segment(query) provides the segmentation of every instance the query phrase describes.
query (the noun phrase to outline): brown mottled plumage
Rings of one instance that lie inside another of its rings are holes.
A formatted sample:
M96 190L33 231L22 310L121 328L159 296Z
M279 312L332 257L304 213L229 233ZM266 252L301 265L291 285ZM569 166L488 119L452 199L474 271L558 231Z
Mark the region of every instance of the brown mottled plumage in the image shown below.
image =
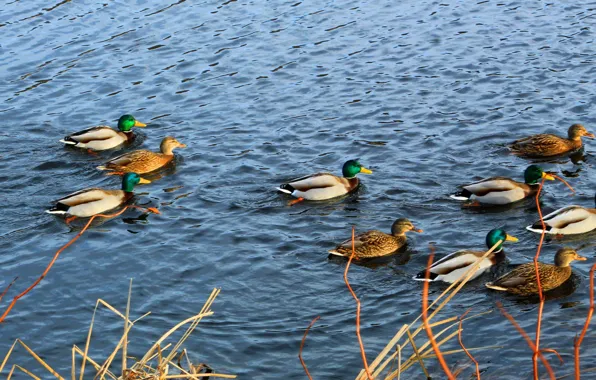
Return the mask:
M582 148L582 135L594 139L594 134L587 131L583 125L579 124L573 124L568 130L568 139L551 134L538 134L514 141L510 146L511 151L515 154L530 157L547 157L554 156L576 150Z
M368 231L362 234L356 235L354 239L355 255L355 259L364 259L385 256L393 253L405 245L407 240L405 233L409 231L422 232L420 229L416 229L408 219L404 218L399 218L393 224L391 230L391 234L387 234L377 230ZM351 238L341 243L333 250L328 251L332 254L340 256L351 256L352 252L352 240Z
M141 174L151 172L164 166L174 159L173 149L178 148L184 148L187 146L181 143L171 136L168 136L162 140L160 147L161 153L158 153L147 150L138 150L124 154L110 160L103 166L99 166L98 169L103 170L110 170L123 173L132 172Z
M534 262L523 264L492 282L486 283L486 287L496 290L509 292L510 293L525 296L538 294L538 289ZM570 265L571 261L578 260L583 262L586 258L578 255L576 251L570 248L562 248L556 253L554 261L556 265L538 263L538 267L543 293L556 288L563 284L571 275L572 271Z

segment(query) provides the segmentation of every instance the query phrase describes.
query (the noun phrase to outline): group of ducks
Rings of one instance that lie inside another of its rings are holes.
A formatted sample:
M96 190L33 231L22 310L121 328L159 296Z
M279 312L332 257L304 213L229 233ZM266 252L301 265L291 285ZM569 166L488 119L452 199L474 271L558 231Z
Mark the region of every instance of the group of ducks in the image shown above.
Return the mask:
M542 180L555 180L554 175L545 172L537 165L531 165L524 171L524 183L505 177L494 177L461 186L460 191L450 197L454 199L466 201L468 206L505 206L535 196ZM364 167L356 160L349 160L343 165L341 177L328 173L319 173L296 179L280 186L277 190L297 198L290 205L306 200L316 201L329 199L349 194L358 188L360 180L356 177L358 173L371 174L371 170ZM410 231L421 232L407 218L400 218L393 223L390 234L375 230L365 232L345 241L329 252L333 255L350 257L354 245L354 257L357 261L387 256L395 253L407 244L406 233ZM568 139L551 134L537 134L515 141L508 146L514 154L528 158L549 158L574 152L582 148L582 137L594 138L594 134L590 133L581 124L574 124L568 130ZM596 229L596 209L572 205L555 211L543 217L545 233L559 236L586 233ZM415 276L414 280L456 282L486 251L460 250L444 257L432 265L427 276L426 269ZM489 288L525 296L539 293L534 264L526 262L510 272L485 285ZM572 249L563 247L555 254L554 265L539 263L538 267L543 292L555 289L568 280L572 273L570 263L575 260L587 260ZM492 253L481 261L470 279L478 277L491 267L504 259L502 242L519 240L500 229L493 229L486 235L486 244L489 249L500 242ZM543 233L543 226L541 220L525 228L533 232Z
M133 190L136 185L151 182L140 175L161 169L173 161L175 148L187 147L169 135L162 140L159 153L146 150L137 150L117 156L97 168L122 176L122 190L109 190L90 188L78 191L56 201L48 213L65 215L67 224L77 217L88 217L105 212L125 204L133 197ZM460 191L450 196L455 199L467 201L474 206L508 205L536 195L541 180L553 180L554 176L531 164L524 172L524 183L505 177L493 177L462 186ZM358 173L372 174L371 170L364 167L356 160L349 160L343 165L341 177L328 173L319 173L296 179L280 186L278 190L296 198L291 205L304 200L317 201L339 197L355 191L359 186ZM547 134L539 134L515 141L509 147L514 154L531 158L551 157L569 153L582 148L582 137L595 138L581 124L573 124L568 131L568 138ZM118 122L118 131L106 126L97 126L66 136L61 142L74 147L97 151L117 148L133 141L135 136L131 128L147 126L130 115L123 115ZM355 259L362 260L392 255L407 244L406 233L410 231L421 233L407 218L400 218L393 223L390 234L375 230L354 236ZM543 218L545 233L563 235L587 233L596 229L596 210L573 205L557 210ZM444 257L430 267L428 277L426 269L415 276L416 280L456 282L486 251L460 250ZM555 254L554 265L539 263L539 272L543 290L547 291L556 288L566 281L571 275L570 263L575 260L587 260L571 248L562 248ZM494 289L522 295L536 294L538 290L534 265L527 262L485 286ZM508 235L503 229L493 229L485 236L488 249L500 242L492 253L482 260L470 279L476 278L504 258L502 244L506 241L518 241L515 237ZM348 239L329 252L334 255L349 257L352 253L352 239ZM532 232L543 233L543 224L539 221L526 228Z
M133 189L138 184L146 184L152 182L139 175L156 171L168 165L174 158L173 152L174 148L183 148L187 147L171 136L167 136L162 140L159 153L146 150L136 150L116 157L108 161L97 169L110 171L112 175L122 175L122 185L121 190L108 190L96 188L87 188L68 195L56 201L54 207L46 211L49 213L67 215L66 222L69 223L77 217L88 217L105 212L123 205L130 201L133 196ZM146 125L138 121L132 115L124 115L119 118L117 131L108 126L97 126L66 136L61 142L67 145L92 151L100 151L117 148L133 141L135 137L132 127L145 127Z

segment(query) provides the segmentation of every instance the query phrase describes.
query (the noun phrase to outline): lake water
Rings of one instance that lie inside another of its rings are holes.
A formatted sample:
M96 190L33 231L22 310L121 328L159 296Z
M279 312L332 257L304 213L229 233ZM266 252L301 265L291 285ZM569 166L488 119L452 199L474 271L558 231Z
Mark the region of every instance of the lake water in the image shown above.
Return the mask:
M154 313L135 327L130 354L139 356L155 339L176 323L198 312L214 286L223 289L213 308L215 312L185 344L192 358L244 379L305 379L297 354L304 329L317 314L322 318L309 334L304 356L315 379L354 379L362 365L354 331L355 305L342 280L345 260L328 260L327 250L350 235L350 228L388 230L397 217L409 217L424 234L411 234L409 250L378 266L351 266L349 279L362 301L362 335L371 361L400 327L419 315L421 285L410 278L425 266L431 241L440 255L464 248L483 248L487 231L500 225L521 241L506 248L510 265L531 260L539 237L523 229L538 217L532 202L498 212L467 211L446 196L459 184L498 174L520 179L528 161L509 155L502 144L529 134L544 132L564 134L571 123L579 122L596 133L593 105L596 98L594 27L596 10L591 2L402 1L236 1L216 2L160 0L123 2L14 0L0 4L0 177L2 184L0 287L19 276L3 305L37 278L56 250L76 234L57 218L44 213L53 200L84 187L119 188L118 177L106 177L94 168L121 150L93 155L64 147L57 141L67 134L97 124L113 125L126 112L149 124L133 147L157 149L162 138L171 134L189 147L179 151L176 171L138 190L138 203L158 207L163 214L139 219L136 210L95 227L64 253L38 288L19 301L0 330L0 356L20 337L63 374L69 374L71 345L83 343L97 297L125 311L129 278L133 278L133 316ZM461 315L470 306L474 312L493 310L491 314L464 323L466 346L501 345L505 348L475 352L486 379L529 379L532 367L530 349L494 306L500 300L528 332L534 332L537 305L483 289L491 273L468 284L439 316ZM583 325L588 306L588 275L594 248L580 251L590 259L573 266L578 286L573 294L546 303L542 345L559 350L566 364L550 360L558 376L573 372L573 339ZM334 201L287 206L288 196L275 193L275 186L292 178L319 171L339 172L345 160L358 157L373 172L356 195ZM545 212L571 203L594 207L594 142L587 139L584 155L573 161L564 158L542 163L544 168L565 177L578 192L573 198L562 183L547 183L543 200ZM113 348L122 331L121 321L104 310L97 319L91 355L99 359ZM596 336L589 331L582 348L582 367L596 366ZM541 258L548 263L562 243L576 247L594 239L593 235L565 242L547 241ZM15 361L48 378L22 348ZM464 353L446 358L453 367L467 363ZM436 379L443 376L435 360L425 363ZM407 378L422 378L419 368L410 369ZM433 283L431 297L446 288Z

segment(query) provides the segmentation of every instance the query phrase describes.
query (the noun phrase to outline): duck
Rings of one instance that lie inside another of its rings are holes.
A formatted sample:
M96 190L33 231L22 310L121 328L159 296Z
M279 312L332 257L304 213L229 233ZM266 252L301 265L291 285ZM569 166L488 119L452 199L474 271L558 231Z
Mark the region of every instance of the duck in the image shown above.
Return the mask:
M390 255L407 244L406 232L413 231L421 234L424 230L415 228L411 221L406 218L399 218L391 225L391 235L377 230L368 231L354 237L355 255L356 260L375 258ZM350 257L352 253L352 239L350 238L339 244L336 248L329 251L330 254L345 257Z
M153 152L149 150L138 150L126 153L107 161L105 165L99 166L96 169L103 170L114 171L114 174L122 174L130 172L134 172L140 174L151 172L161 168L173 160L174 156L173 151L176 148L186 148L185 144L181 143L172 136L167 136L161 141L160 148L161 153Z
M487 252L485 251L462 250L451 253L433 264L430 268L429 278L426 280L426 270L421 271L417 275L413 277L414 280L431 282L440 281L451 283L457 282L464 273L481 257ZM469 280L473 280L479 276L502 259L503 242L507 241L514 242L518 242L517 238L508 234L501 228L490 230L486 237L486 244L489 249L493 247L497 242L502 241L495 249L494 251L481 261L479 266Z
M514 203L534 195L538 192L540 179L551 180L555 180L553 176L545 172L538 166L531 165L524 170L524 178L525 184L506 177L493 177L485 179L469 184L460 186L463 189L455 194L450 195L451 198L464 201L472 201L478 205L505 205Z
M561 208L543 217L545 228L545 233L557 235L569 235L586 233L596 229L596 208L587 208L576 205L573 205ZM542 224L540 219L531 225L526 227L527 230L541 234L543 230ZM595 196L595 204L596 202L596 194Z
M485 284L487 288L499 291L503 291L517 295L526 296L538 294L538 289L534 262L531 262L520 265L511 271L498 278L494 281ZM571 276L572 272L570 265L571 261L584 261L588 259L578 255L576 251L570 248L562 248L555 253L554 261L554 265L550 264L538 263L538 269L540 276L540 280L543 293L555 289L564 283Z
M52 214L67 215L67 224L77 217L88 217L108 211L118 207L129 201L134 195L133 190L135 185L140 183L145 184L151 181L142 178L136 173L126 173L122 179L122 190L106 190L98 188L88 188L75 192L55 201L55 206L45 212Z
M119 118L118 125L119 132L108 126L102 125L93 127L77 132L65 137L60 142L70 146L88 149L95 151L100 151L114 148L119 146L126 142L131 142L135 136L131 129L134 127L146 127L146 124L136 120L132 115L124 115Z
M517 155L533 158L549 157L563 154L580 149L582 146L582 137L587 137L592 139L595 137L593 133L589 133L583 125L579 124L572 124L568 130L568 139L551 134L538 134L517 140L511 143L509 147L512 152Z
M342 168L343 178L329 173L319 173L292 180L288 183L282 184L277 190L284 193L290 194L298 199L291 203L293 204L305 200L317 201L330 199L342 196L355 191L359 186L359 179L355 176L360 173L368 174L372 174L372 171L362 166L357 159L346 161Z

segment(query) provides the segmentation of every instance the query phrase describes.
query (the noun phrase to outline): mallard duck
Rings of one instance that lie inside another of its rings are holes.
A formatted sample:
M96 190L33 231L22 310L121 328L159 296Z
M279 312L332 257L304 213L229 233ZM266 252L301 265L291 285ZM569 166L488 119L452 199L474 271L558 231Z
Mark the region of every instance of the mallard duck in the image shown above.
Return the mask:
M540 134L534 135L521 139L517 140L510 144L510 150L515 154L524 156L537 158L555 156L582 148L582 136L594 138L594 134L587 131L583 125L579 124L573 124L568 130L568 139L551 134Z
M391 235L377 230L368 231L362 234L356 235L354 239L355 255L355 259L365 259L379 257L389 255L393 253L405 245L407 241L406 232L410 231L414 231L419 233L424 232L420 229L416 229L409 219L405 218L400 218L395 221L391 228ZM350 257L352 253L352 239L350 238L341 243L334 249L328 252L338 256Z
M456 282L476 261L486 253L486 251L460 250L446 256L431 265L428 282L441 281L451 283ZM503 256L496 256L503 251L502 242L492 253L481 261L479 266L470 279L471 280L476 278L498 262ZM486 244L489 249L501 240L515 242L519 239L509 235L503 229L493 229L486 235ZM418 273L413 279L425 282L426 271L425 270Z
M544 172L541 168L535 165L531 165L525 170L524 175L525 184L506 177L492 177L470 184L462 186L462 190L455 194L451 195L452 199L468 201L469 200L487 205L504 205L516 202L536 194L538 187L539 181L543 178L547 180L554 180L553 176Z
M356 190L359 185L359 180L355 176L359 173L371 174L372 171L364 167L356 160L349 160L343 166L342 170L343 178L329 173L319 173L296 179L288 183L281 185L277 190L291 195L298 199L294 202L305 200L324 200L342 196Z
M150 181L144 179L135 173L126 173L122 179L122 190L107 190L96 188L90 188L78 191L56 201L56 205L45 212L53 214L59 214L68 215L67 223L76 217L89 217L115 208L126 203L134 195L133 190L134 186L140 183L150 183Z
M492 282L486 283L486 287L494 290L503 291L524 296L538 294L538 289L536 277L535 266L533 262L523 264L519 266ZM538 263L538 269L540 276L540 280L543 292L557 288L569 278L572 272L570 263L575 260L584 261L588 259L578 255L576 251L570 248L563 248L556 252L554 260L555 265Z
M181 143L172 136L167 136L162 141L160 146L161 154L147 150L138 150L126 153L110 160L104 166L98 166L97 169L102 170L109 170L121 173L134 172L141 174L151 172L160 168L172 161L174 157L173 150L176 148L186 148L185 144Z
M114 148L126 142L131 142L134 138L134 134L131 129L134 127L144 127L147 125L140 122L130 115L124 115L119 118L118 125L119 132L108 126L97 126L77 132L66 137L59 141L65 144L80 148L84 148L99 151Z
M545 233L559 235L568 235L586 233L596 229L596 208L586 208L576 205L572 205L557 210L543 217L545 228ZM527 230L538 233L542 233L542 223L539 220L530 226L525 227Z

